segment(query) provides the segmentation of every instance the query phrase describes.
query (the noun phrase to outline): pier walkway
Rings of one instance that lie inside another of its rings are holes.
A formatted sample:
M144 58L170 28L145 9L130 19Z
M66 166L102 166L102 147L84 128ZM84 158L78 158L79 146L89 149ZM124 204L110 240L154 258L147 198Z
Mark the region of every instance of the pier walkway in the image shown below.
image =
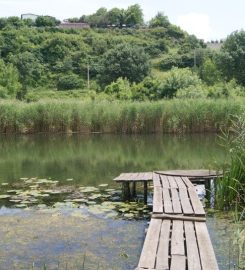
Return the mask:
M166 174L163 172L153 172L155 173L122 174L113 180L124 183L129 182L140 181L144 182L153 181L154 190L153 197L153 212L138 265L137 270L219 270L213 248L208 232L206 224L206 216L202 205L198 197L194 186L188 173L183 173L183 177L179 174ZM199 174L198 177L202 178L204 175Z

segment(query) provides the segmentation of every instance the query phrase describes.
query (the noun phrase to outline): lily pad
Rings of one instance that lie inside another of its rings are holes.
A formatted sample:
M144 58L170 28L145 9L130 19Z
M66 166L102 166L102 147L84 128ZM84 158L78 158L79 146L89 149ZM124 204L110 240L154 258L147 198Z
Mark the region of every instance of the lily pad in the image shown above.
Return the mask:
M0 195L0 199L4 199L12 197L9 195Z
M103 188L104 187L108 187L108 184L101 184L98 186Z
M25 204L18 204L14 206L18 208L24 208L28 206Z
M128 214L124 214L124 217L129 218L133 218L134 216L134 214L130 213L126 213Z
M97 192L100 190L98 188L90 186L86 187L80 187L79 190L84 193L88 193Z
M87 199L73 199L70 201L75 202L83 202L83 203L87 202Z

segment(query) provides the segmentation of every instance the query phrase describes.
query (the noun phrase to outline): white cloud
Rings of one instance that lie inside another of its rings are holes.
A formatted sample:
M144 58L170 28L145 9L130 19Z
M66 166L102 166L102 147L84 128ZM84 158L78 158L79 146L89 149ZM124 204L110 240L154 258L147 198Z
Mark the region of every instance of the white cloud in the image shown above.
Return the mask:
M207 14L195 13L190 13L184 15L178 16L177 23L181 28L189 33L189 34L193 34L197 36L198 38L203 39L206 41L210 39L212 35L212 31L210 23L210 19L208 15Z

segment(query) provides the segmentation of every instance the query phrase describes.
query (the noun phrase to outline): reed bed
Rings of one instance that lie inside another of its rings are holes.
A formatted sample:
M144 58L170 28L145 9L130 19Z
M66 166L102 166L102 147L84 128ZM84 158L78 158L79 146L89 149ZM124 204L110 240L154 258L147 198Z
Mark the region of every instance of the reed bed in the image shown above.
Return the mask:
M0 101L0 133L28 133L51 132L80 132L89 133L93 132L112 133L125 133L129 134L138 133L183 133L206 132L218 132L222 129L229 127L233 116L241 114L244 110L243 104L243 100L209 100L205 99L197 100L174 100L167 100L156 102L133 102L105 101L51 100L28 103L13 101Z

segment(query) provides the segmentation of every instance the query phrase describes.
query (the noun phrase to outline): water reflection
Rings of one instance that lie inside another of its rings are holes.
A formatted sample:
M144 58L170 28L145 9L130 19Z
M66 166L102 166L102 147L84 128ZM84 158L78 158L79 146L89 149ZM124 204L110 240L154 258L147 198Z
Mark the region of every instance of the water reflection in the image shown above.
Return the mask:
M57 179L60 181L70 178L74 178L75 182L87 185L97 185L105 181L108 183L114 177L123 171L127 172L132 171L145 171L171 169L185 169L189 168L194 169L213 167L215 162L223 163L225 161L224 150L217 144L218 138L212 135L195 135L182 137L178 137L170 135L149 135L135 136L103 135L96 134L91 136L77 135L68 136L64 135L46 136L47 135L32 136L0 137L0 182L5 182L14 181L22 177L36 177Z

